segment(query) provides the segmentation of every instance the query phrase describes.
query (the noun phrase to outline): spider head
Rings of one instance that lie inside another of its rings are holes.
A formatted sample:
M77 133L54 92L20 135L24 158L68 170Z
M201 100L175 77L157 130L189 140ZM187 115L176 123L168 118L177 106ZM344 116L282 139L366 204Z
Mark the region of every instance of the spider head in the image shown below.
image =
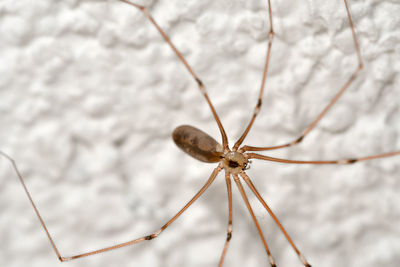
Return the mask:
M241 171L246 169L248 163L248 159L242 153L235 151L230 151L223 156L222 161L221 161L225 169L229 172L233 174L237 174Z

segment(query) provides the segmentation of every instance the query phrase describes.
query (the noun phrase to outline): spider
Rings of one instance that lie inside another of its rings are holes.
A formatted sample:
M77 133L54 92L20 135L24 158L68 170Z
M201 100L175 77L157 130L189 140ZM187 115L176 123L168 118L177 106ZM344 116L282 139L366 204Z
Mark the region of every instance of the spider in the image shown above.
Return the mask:
M305 164L352 164L358 161L363 161L373 159L376 157L362 157L358 159L352 158L335 161L294 161L270 157L253 152L252 150L259 151L270 150L294 146L302 142L305 137L312 131L321 119L325 116L325 112L329 110L331 106L324 110L305 130L302 135L291 142L276 146L259 148L247 146L241 146L260 110L262 106L262 97L266 79L268 75L268 65L274 38L274 33L272 26L268 40L268 47L263 74L263 80L258 99L255 106L253 116L245 131L231 148L228 144L228 140L224 129L216 111L211 101L206 92L205 85L202 81L196 74L186 60L164 33L147 10L142 8L134 3L126 1L122 1L143 11L165 39L196 82L200 90L203 94L212 112L223 139L220 145L208 135L195 128L188 126L179 127L175 130L173 135L175 141L181 148L192 156L206 162L219 162L218 166L213 172L205 185L184 208L176 215L179 215L203 193L214 180L219 172L224 171L228 191L229 209L229 223L232 217L231 178L235 182L244 201L250 213L268 256L268 260L271 266L275 266L275 262L265 239L258 221L251 207L240 179L244 181L274 219L304 266L309 266L309 264L296 245L298 242L293 241L262 198L246 173L246 169L250 159L258 159L270 161L277 161L282 163ZM52 245L60 259L64 261L83 257L131 244L153 239L158 236L160 232L166 229L179 216L175 216L169 221L159 230L151 234L124 244L110 247L103 250L89 252L69 257L63 257L56 248L54 242L50 239ZM362 60L358 46L356 36L353 36L354 46L357 53L359 67L353 74L340 92L344 92L353 82L362 69ZM231 240L232 228L230 222L228 226L227 236L220 260L220 265L222 265ZM383 153L376 156L377 158L391 156L399 154L396 150L395 152ZM273 17L271 13L271 3L267 2L270 24L273 25ZM209 144L208 148L202 149L202 144ZM335 104L337 99L335 97L329 104ZM354 28L351 24L352 35L355 35ZM347 2L344 1L347 13L348 11ZM3 151L3 156L7 157L14 163ZM351 17L348 12L348 17L351 22ZM47 232L44 222L42 222L44 228ZM14 164L17 174L18 170Z

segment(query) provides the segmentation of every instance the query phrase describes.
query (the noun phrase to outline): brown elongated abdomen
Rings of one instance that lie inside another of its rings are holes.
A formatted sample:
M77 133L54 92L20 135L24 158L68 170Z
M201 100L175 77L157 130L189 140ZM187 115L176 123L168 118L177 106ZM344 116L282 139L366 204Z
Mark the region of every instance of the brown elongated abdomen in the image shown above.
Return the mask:
M220 161L222 153L222 146L213 138L207 134L200 130L194 127L188 125L184 125L176 128L172 135L175 144L185 152L191 156L201 161L209 163L214 163Z

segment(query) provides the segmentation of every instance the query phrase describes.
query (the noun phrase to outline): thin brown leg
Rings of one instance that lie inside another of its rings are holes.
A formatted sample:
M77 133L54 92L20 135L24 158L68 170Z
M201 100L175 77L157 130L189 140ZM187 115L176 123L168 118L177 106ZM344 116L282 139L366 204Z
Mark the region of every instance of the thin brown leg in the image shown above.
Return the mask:
M395 151L391 152L380 154L363 157L358 158L346 159L339 160L321 161L311 161L291 160L272 157L267 156L254 153L246 153L249 159L253 158L258 159L283 163L296 164L352 164L358 162L389 157L400 155L400 151Z
M48 230L46 225L39 212L26 186L23 178L14 160L4 152L0 151L0 154L10 161L19 179L40 222L58 258L61 262L68 261L92 255L101 253L112 250L131 245L145 241L151 240L155 238L162 232L184 212L195 201L204 193L215 179L217 175L222 169L220 165L216 168L214 170L205 184L194 196L180 211L158 230L151 234L140 238L108 247L68 257L63 257L60 253L55 244L51 235Z
M222 138L222 143L224 148L228 150L228 142L226 133L217 113L211 101L208 96L203 83L187 62L183 56L172 42L165 32L161 28L148 11L146 7L136 4L126 0L118 0L120 1L137 8L144 13L144 14L155 27L174 52L190 74L194 78L198 85L200 90L204 96L209 106L218 125Z
M222 267L225 257L226 253L228 249L229 245L232 235L232 196L231 183L230 176L228 172L225 172L225 176L227 187L228 196L228 200L229 216L228 221L227 236L222 254L220 260L219 265L217 266Z
M0 151L0 154L10 161L18 177L19 181L20 181L27 196L44 230L51 244L51 245L57 256L60 261L63 261L63 257L62 257L53 240L50 233L49 232L34 202L26 186L22 176L14 160L4 152Z
M264 237L258 221L255 216L251 206L248 200L247 196L241 183L238 176L237 175L233 175L235 183L236 183L238 188L247 207L255 224L259 234L261 238L265 248L271 267L276 267L275 261L274 260L271 254L268 246L266 241Z
M270 27L268 42L268 47L266 56L265 61L264 69L259 94L257 103L255 107L253 115L247 127L240 138L239 139L234 145L233 150L236 151L240 145L241 145L251 128L261 108L262 104L262 99L266 81L269 64L271 52L272 42L273 42L274 34L272 16L271 5L270 0L267 1L268 5L268 11L269 15Z
M267 204L263 199L255 187L250 179L245 172L242 171L240 174L243 179L244 179L246 183L256 196L268 212L278 226L281 230L288 241L294 250L305 267L311 267L311 266L295 245L294 243L278 219Z
M344 0L344 2L351 30L355 49L357 54L358 66L352 74L348 80L342 87L339 92L335 95L329 103L322 111L317 117L303 132L298 138L291 142L282 145L265 147L243 146L239 151L258 151L273 150L292 146L302 142L305 137L312 131L319 122L326 114L338 100L354 81L363 68L363 64L359 45L357 37L355 31L354 26L348 5L347 0Z

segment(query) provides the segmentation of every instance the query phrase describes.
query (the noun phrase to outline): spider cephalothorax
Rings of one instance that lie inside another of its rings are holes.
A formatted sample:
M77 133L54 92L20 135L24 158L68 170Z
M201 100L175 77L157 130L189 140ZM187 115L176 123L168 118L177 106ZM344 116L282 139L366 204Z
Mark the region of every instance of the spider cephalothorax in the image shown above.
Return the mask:
M242 171L246 169L248 162L247 156L243 153L236 151L231 151L227 153L226 153L221 161L221 162L226 170L230 173L234 174L238 174Z

